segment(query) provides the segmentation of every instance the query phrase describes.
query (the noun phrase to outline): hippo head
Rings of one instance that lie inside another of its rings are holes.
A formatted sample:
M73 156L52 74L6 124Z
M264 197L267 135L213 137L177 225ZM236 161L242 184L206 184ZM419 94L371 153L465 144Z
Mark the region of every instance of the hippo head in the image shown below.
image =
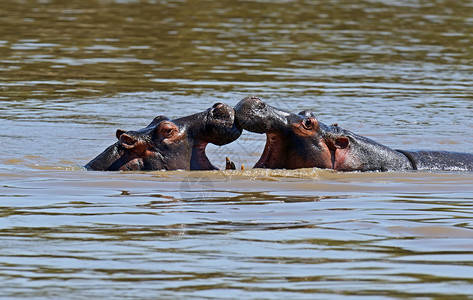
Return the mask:
M117 130L116 135L119 140L85 166L89 170L115 171L120 170L175 170L179 169L190 170L211 170L217 168L211 164L205 153L205 149L208 143L219 145L227 144L237 139L241 135L241 130L235 123L235 111L226 104L217 103L210 108L200 113L172 120L162 116L158 116L146 127L137 131L131 131Z
M255 97L247 97L239 102L235 107L237 119L242 128L251 132L260 133L266 133L267 139L263 153L254 168L270 168L274 169L279 168L290 169L316 167L323 168L334 168L335 160L335 152L340 149L346 148L348 144L348 138L341 136L334 139L326 140L328 127L318 121L311 111L303 111L298 114L291 113L278 109L267 104Z
M278 109L268 105L256 97L248 97L239 102L235 107L237 120L242 128L252 132L267 134L267 141L262 155L254 168L281 168L290 169L316 167L333 169L343 171L379 171L412 169L412 165L403 153L380 144L368 138L357 135L350 131L342 129L336 124L329 126L319 122L311 111L305 111L295 114Z

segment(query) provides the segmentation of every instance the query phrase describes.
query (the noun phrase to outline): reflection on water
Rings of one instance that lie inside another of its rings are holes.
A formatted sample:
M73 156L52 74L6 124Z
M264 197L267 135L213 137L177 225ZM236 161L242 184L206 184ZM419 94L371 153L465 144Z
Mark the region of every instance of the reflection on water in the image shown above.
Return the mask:
M115 129L141 129L157 115L177 117L201 111L220 101L233 105L248 95L258 95L273 105L295 112L311 108L323 123L334 123L397 149L434 149L473 152L472 87L473 5L464 1L243 1L113 1L5 0L0 3L0 239L2 247L0 258L1 296L8 298L275 298L308 299L367 298L469 298L473 293L472 232L473 175L468 173L407 172L403 173L339 173L326 170L250 170L263 150L265 136L245 132L237 142L220 147L210 145L207 153L214 164L223 168L226 155L247 169L240 171L116 173L87 172L81 167L115 141Z

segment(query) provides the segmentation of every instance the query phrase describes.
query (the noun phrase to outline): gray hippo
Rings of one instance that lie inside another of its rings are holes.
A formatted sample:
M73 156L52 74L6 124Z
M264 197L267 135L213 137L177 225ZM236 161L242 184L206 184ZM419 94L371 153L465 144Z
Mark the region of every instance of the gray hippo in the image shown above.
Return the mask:
M242 129L235 124L235 111L229 106L222 103L216 103L210 108L202 112L188 116L171 120L163 116L158 116L145 128L135 131L116 130L116 136L118 141L110 146L84 167L89 170L109 171L126 170L214 170L218 168L211 164L205 152L207 144L225 145L235 140L241 135Z
M395 150L335 125L328 126L318 121L311 111L303 111L298 114L291 113L268 105L256 97L247 97L238 103L235 107L237 121L243 129L257 133L265 133L267 137L265 148L254 168L291 169L316 167L344 171L392 171L415 170L446 170L473 171L473 154L465 153L441 151L415 151Z

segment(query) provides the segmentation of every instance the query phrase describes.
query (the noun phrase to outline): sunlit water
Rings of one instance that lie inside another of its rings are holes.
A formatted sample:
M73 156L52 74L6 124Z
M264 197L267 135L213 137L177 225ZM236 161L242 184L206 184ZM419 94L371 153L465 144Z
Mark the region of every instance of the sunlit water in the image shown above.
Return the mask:
M223 168L226 155L246 170L197 172L87 172L81 167L115 141L115 129L142 129L158 114L172 118L199 112L220 101L233 105L247 95L258 95L272 105L294 112L311 108L322 123L333 123L397 149L429 149L473 152L473 65L473 5L465 1L242 1L6 1L0 2L0 261L1 297L48 299L145 298L185 299L189 298L280 299L394 298L449 299L473 298L473 173L437 172L339 173L327 170L251 170L264 146L265 136L246 132L236 142L221 147L209 146L208 155L214 164Z

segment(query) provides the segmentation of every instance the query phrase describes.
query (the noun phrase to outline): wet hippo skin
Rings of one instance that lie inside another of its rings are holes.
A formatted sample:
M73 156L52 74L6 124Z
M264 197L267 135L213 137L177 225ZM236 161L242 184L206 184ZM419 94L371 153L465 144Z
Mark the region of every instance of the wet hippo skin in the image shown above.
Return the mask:
M217 103L210 108L202 112L188 116L171 120L163 116L158 116L146 127L136 131L117 130L116 134L118 141L110 146L84 167L89 170L111 171L124 170L213 170L218 168L211 164L206 155L205 150L208 143L219 145L227 144L235 140L241 135L242 129L235 124L235 112L229 105Z
M266 134L267 140L263 153L254 168L288 169L307 168L314 167L332 169L342 171L392 171L415 170L446 170L473 171L473 154L455 152L419 150L415 151L395 150L380 144L370 139L341 128L336 124L328 126L318 121L312 111L302 111L297 114L291 113L271 106L256 97L247 97L239 102L235 107L237 121L243 129L253 132Z

